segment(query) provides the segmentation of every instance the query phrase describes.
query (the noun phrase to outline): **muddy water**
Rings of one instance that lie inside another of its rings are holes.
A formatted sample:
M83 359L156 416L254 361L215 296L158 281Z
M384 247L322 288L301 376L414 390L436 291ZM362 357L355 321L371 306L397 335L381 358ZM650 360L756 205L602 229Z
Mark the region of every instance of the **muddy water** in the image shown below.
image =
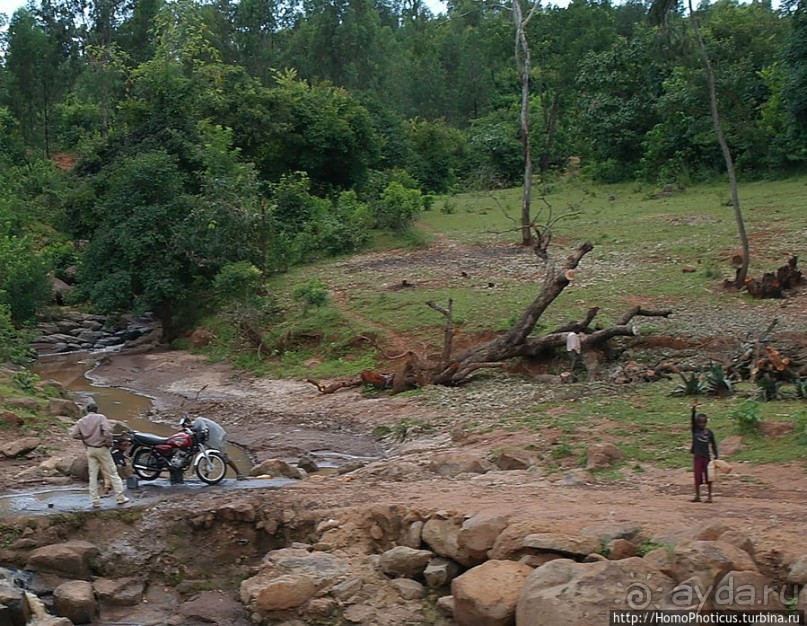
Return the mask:
M175 433L178 429L176 424L162 423L149 419L149 413L153 406L152 399L144 395L132 392L123 388L96 386L88 375L96 363L97 357L86 353L73 353L65 355L52 355L40 357L33 369L43 380L52 379L64 385L75 401L83 406L91 399L95 400L99 410L111 420L120 421L132 430L143 431L165 436ZM238 467L246 474L251 467L252 461L243 449L230 445L226 451ZM228 475L232 475L232 470L228 470Z

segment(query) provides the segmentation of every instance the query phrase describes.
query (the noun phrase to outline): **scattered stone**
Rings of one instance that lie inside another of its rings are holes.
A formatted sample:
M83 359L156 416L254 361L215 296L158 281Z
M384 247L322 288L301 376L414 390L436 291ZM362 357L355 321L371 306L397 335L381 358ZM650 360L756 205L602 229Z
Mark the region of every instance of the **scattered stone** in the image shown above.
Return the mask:
M37 437L26 437L14 440L4 444L0 447L0 451L6 458L15 458L24 456L36 450L42 443L41 439Z

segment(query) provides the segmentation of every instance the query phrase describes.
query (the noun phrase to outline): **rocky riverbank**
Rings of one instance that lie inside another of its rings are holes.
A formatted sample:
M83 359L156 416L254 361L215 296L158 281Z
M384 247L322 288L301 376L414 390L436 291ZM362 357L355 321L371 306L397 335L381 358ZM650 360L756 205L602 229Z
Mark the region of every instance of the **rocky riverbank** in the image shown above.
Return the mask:
M684 600L674 590L744 585L747 590L773 589L789 606L805 600L801 591L807 544L803 514L807 478L799 464L754 466L742 464L717 488L714 505L689 503L691 477L687 469L665 470L638 463L616 480L579 467L549 469L534 454L534 433L499 430L470 435L462 424L522 403L534 403L546 386L494 376L462 389L434 389L415 397L368 397L353 389L325 396L304 382L260 380L185 352L162 352L102 357L92 374L99 383L148 390L165 412L188 409L225 423L233 440L248 447L257 460L342 448L366 459L349 473L310 476L277 489L206 489L168 494L157 501L134 498L126 507L91 511L88 504L68 513L3 519L0 564L26 573L29 587L50 610L82 619L91 613L95 623L273 625L362 624L368 626L513 624L524 626L607 623L607 609L624 607L628 587L638 579L653 581L653 601L669 608ZM0 461L4 476L12 476L56 457L79 453L57 428L26 458ZM373 430L405 423L410 430L403 437L371 438ZM4 491L34 487L5 481ZM574 393L574 386L563 386L552 393ZM558 617L575 614L573 623Z

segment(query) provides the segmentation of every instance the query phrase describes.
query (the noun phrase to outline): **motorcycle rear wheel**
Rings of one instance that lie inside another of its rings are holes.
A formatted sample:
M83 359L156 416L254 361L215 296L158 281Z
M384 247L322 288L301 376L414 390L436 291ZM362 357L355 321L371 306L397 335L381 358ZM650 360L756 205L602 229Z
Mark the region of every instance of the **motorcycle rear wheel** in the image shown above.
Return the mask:
M136 452L132 460L132 466L134 471L141 479L149 481L157 479L161 472L161 466L160 461L154 451L148 448L142 448Z
M200 480L208 484L213 485L217 484L223 480L226 474L227 469L227 465L224 459L218 451L207 451L208 461L203 456L198 459L195 465L195 471Z

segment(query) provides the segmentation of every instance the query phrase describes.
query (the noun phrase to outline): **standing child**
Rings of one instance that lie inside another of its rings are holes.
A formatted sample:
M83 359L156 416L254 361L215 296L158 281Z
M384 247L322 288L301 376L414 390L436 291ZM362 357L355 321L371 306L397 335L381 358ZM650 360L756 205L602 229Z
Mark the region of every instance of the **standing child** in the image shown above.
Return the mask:
M691 416L692 442L690 451L693 455L693 468L694 474L695 496L692 501L701 502L700 490L701 484L706 484L708 489L706 503L711 503L713 499L712 490L712 482L709 478L707 470L712 457L710 453L713 452L713 459L719 458L717 445L712 430L707 427L708 418L705 414L697 412L697 400L692 403Z

